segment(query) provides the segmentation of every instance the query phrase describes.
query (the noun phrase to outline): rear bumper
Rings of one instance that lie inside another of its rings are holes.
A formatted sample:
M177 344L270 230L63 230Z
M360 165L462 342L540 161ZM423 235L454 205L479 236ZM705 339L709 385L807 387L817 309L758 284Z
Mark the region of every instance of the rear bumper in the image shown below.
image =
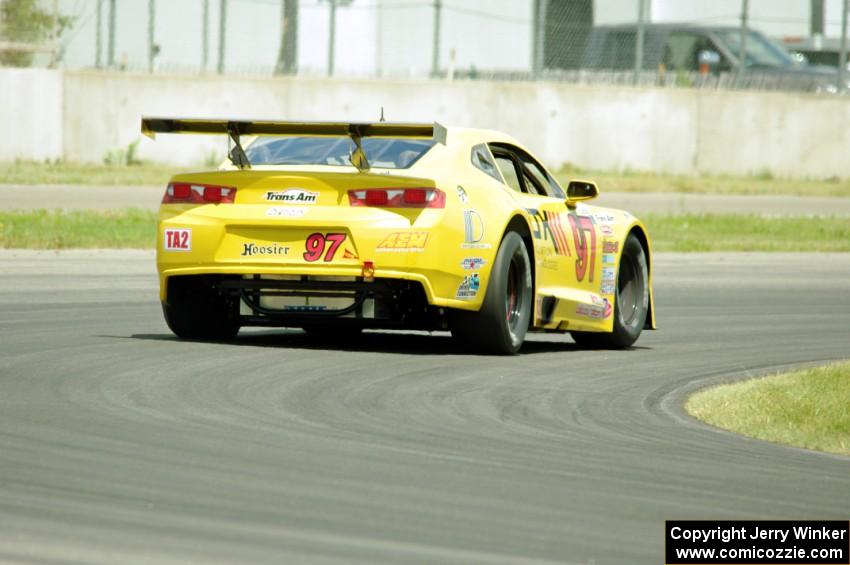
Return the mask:
M267 265L253 267L222 265L195 265L197 266L171 268L160 271L160 300L166 303L168 296L168 281L171 277L197 275L218 275L234 277L268 275L296 276L332 278L338 277L353 278L363 278L362 266L342 268L271 266ZM432 277L445 277L445 273L429 273L410 270L404 271L381 269L375 269L374 279L377 283L393 280L417 283L422 289L428 304L432 306L470 310L479 310L481 301L475 302L444 297L435 294Z
M212 294L241 326L269 326L290 327L355 326L363 328L438 330L447 328L445 309L428 305L422 285L416 282L397 279L365 280L361 277L260 276L218 275L203 274L174 277L168 280L171 288L181 287Z
M406 210L401 213L378 209L319 206L309 207L301 218L275 218L264 215L268 206L238 205L192 207L168 205L161 208L157 242L157 262L160 279L160 300L167 301L169 277L196 275L241 276L267 275L323 277L362 277L365 262L373 264L375 280L400 280L419 283L430 306L469 310L479 310L484 293L458 297L460 288L469 272L463 269L463 261L470 256L480 257L484 266L477 270L484 289L495 250L489 247L471 250L464 249L463 212L438 209ZM335 248L331 258L327 254L310 255L306 242L314 236L344 236L342 244ZM185 249L174 248L174 232L181 232L185 241Z

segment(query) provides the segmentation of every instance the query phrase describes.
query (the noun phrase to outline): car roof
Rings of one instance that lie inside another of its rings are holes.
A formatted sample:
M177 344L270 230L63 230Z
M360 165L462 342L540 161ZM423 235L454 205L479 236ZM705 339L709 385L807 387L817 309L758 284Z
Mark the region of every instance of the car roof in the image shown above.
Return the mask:
M458 127L447 127L447 134L449 144L461 143L465 145L475 145L480 143L499 142L509 143L520 146L523 145L510 135L496 130L476 128Z
M740 32L741 27L729 26L709 26L687 22L666 22L664 23L645 23L643 27L647 30L669 31L684 30L694 30L710 32L726 32L731 31ZM639 25L635 23L633 24L618 24L594 26L592 30L609 31L636 31ZM748 31L758 32L758 30L748 27Z

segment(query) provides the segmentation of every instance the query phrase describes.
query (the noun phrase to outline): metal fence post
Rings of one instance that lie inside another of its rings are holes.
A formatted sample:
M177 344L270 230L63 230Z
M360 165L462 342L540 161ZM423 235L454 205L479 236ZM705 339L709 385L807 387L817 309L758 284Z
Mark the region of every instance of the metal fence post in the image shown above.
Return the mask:
M227 10L227 0L220 0L219 40L218 61L217 71L219 75L224 73L225 60L226 34Z
M284 23L285 31L284 42L285 46L284 61L284 71L288 74L295 74L298 66L298 44L299 22L299 0L285 0L284 5Z
M203 0L202 21L202 46L201 69L202 73L207 72L209 45L209 0Z
M154 68L154 61L156 54L156 49L154 41L155 23L155 0L149 0L149 10L148 33L148 72L153 74Z
M634 76L633 81L636 86L640 84L640 77L643 66L644 39L645 31L646 0L638 0L638 16L635 48L634 71Z
M848 25L848 10L850 10L850 0L843 0L842 5L842 15L841 42L838 73L838 84L837 86L838 92L843 92L846 88L847 61L848 43L847 39Z
M107 68L113 68L115 63L115 50L116 4L116 0L110 0L109 7L109 24L108 37L107 60Z
M102 4L103 0L96 0L96 19L95 42L95 67L99 69L102 68L102 60L101 56L102 50Z
M432 78L436 78L439 73L439 56L440 44L441 20L442 0L434 0L433 38L432 47L431 76Z
M739 73L743 75L746 71L747 59L747 49L748 23L748 14L749 0L742 0L742 5L741 20L739 54L740 64Z
M534 6L532 58L533 74L535 78L539 78L542 74L545 62L544 56L547 20L548 0L535 0Z
M59 29L59 15L58 0L53 0L51 30L51 46L52 50L51 54L51 58L49 66L51 68L55 68L58 63L61 51L59 38L60 34Z
M329 0L329 27L328 50L328 76L333 76L335 71L335 42L336 18L337 0Z
M811 0L810 13L810 36L824 35L824 0Z

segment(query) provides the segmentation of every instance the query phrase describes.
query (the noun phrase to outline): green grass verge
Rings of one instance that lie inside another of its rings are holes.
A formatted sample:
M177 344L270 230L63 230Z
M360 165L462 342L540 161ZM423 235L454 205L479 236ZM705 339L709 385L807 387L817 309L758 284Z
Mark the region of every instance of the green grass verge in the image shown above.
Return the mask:
M657 215L650 214L642 217L649 231L655 251L695 252L702 251L742 251L845 252L850 251L850 218L837 217L766 217L751 215L713 214Z
M41 163L26 161L0 163L0 184L41 185L59 184L80 185L111 185L122 186L145 185L165 185L173 174L184 171L179 167L157 164L117 165L98 165L63 163ZM204 170L204 166L198 166L193 170Z
M656 251L692 252L697 251L797 251L850 252L850 221L846 218L829 218L765 217L742 215L650 215L645 218ZM156 212L132 209L111 211L71 211L47 210L0 212L0 247L11 248L60 249L67 248L151 248L155 243Z
M585 171L578 169L566 169L555 174L562 186L566 186L571 179L584 179L596 182L602 192L634 192L679 193L722 195L782 195L815 196L850 197L850 179L812 180L800 180L776 179L767 174L740 177L703 175L691 176L635 172Z
M850 363L841 363L818 368L710 388L694 395L686 402L686 410L695 417L710 424L748 436L805 448L850 455Z
M155 247L156 223L156 214L150 211L135 209L114 211L91 211L87 210L71 211L48 210L0 212L0 247L10 248L55 249L80 248L151 248Z
M564 187L572 178L583 178L596 181L603 192L660 192L716 194L785 195L850 197L850 179L816 180L793 180L773 178L767 174L740 177L724 176L689 176L636 172L586 171L576 168L567 168L555 174ZM101 165L58 162L48 163L25 161L0 163L0 184L72 184L95 185L164 185L173 174L190 170L206 170L214 167L199 164L194 167L180 167L151 163L143 163L131 165Z

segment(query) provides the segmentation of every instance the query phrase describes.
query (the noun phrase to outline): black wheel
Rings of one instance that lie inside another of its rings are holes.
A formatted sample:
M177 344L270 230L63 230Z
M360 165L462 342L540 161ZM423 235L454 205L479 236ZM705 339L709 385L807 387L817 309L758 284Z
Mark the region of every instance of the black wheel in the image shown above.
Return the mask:
M645 251L635 234L630 234L626 240L620 261L613 317L613 333L571 332L573 339L580 345L588 347L618 349L630 347L638 338L645 324L649 303L648 269Z
M220 295L207 280L201 277L187 276L170 278L168 285L167 301L162 304L165 321L174 334L183 339L220 340L231 339L237 335L240 326L236 318L235 305L225 297Z
M501 354L515 354L522 345L528 328L532 310L532 290L531 267L528 252L520 235L515 232L508 232L503 238L490 274L485 296L481 309L477 312L454 310L450 321L453 336L483 351Z

